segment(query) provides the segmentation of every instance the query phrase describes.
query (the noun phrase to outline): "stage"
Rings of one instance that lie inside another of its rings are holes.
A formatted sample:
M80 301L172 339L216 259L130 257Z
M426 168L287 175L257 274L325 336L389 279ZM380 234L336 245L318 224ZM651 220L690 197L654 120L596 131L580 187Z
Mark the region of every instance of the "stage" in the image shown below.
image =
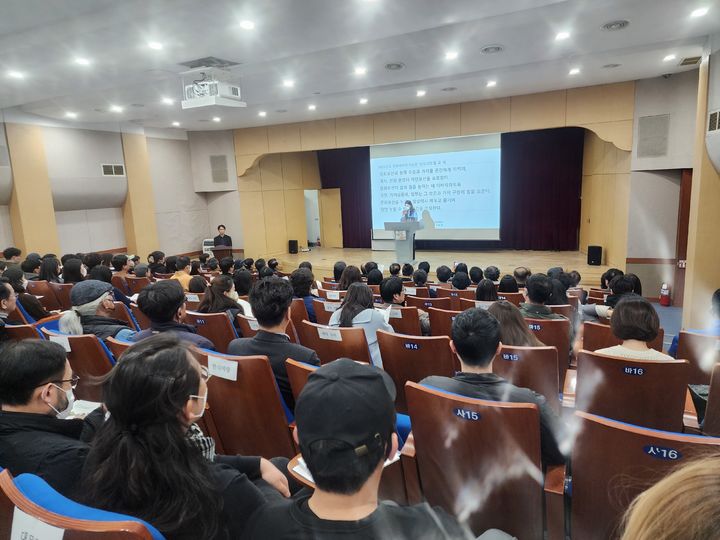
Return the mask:
M495 251L416 251L416 261L429 261L433 280L437 266L446 265L452 268L454 262L465 262L469 267L478 266L484 269L488 266L497 266L503 275L507 273L512 274L513 269L519 266L526 266L533 272L545 272L550 268L557 266L563 267L566 271L577 270L582 276L581 284L587 287L600 287L600 276L609 266L591 266L587 264L587 256L579 251L541 251L499 250ZM307 252L301 252L296 255L287 254L280 257L282 272L291 272L301 261L308 261L312 263L314 276L320 279L325 276L332 276L333 264L339 260L358 267L366 262L371 261L385 265L387 275L387 267L395 261L394 251L376 251L360 248L325 248L319 247Z

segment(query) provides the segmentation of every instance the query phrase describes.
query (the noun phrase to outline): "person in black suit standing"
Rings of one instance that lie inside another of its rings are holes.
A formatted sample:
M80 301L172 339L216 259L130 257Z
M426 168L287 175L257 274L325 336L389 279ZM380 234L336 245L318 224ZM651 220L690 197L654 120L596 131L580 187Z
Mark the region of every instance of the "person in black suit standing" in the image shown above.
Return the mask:
M225 234L226 229L224 225L220 224L217 228L219 234L214 238L214 247L232 247L232 240L230 236Z

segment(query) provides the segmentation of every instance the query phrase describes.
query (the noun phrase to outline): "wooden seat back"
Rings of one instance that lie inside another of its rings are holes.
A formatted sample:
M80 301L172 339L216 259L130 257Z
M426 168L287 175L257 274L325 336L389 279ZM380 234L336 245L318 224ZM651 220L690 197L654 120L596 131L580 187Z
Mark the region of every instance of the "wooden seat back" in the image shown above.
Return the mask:
M517 293L513 293L497 292L498 300L506 300L511 303L518 307L520 306L520 303L525 302L525 298L523 294L519 292Z
M125 351L132 346L132 343L127 342L118 340L112 337L105 339L107 346L113 355L116 360L120 359L120 358Z
M405 389L409 413L411 417L417 472L425 497L430 504L440 506L452 514L466 518L473 533L477 535L490 528L497 528L515 537L525 539L543 538L542 479L540 456L539 413L536 404L506 403L467 398L408 381ZM505 472L511 469L517 472L511 475Z
M128 276L126 278L126 282L130 291L133 295L141 292L143 288L151 283L151 279L147 277L142 277Z
M684 360L634 360L603 355L583 350L578 355L577 381L575 407L579 410L640 426L669 431L681 432L683 428L683 417L687 387L688 363Z
M299 326L303 320L310 320L304 300L301 298L293 298L291 305L291 319L295 327Z
M293 396L296 403L299 396L306 383L310 373L317 369L317 366L298 361L288 358L286 361L286 369Z
M573 320L577 311L573 308L571 304L567 304L565 305L548 305L552 312L557 314L562 315L571 320Z
M570 342L570 321L567 319L534 319L526 318L525 321L528 325L528 327L543 344L556 347L558 354L559 375L560 381L564 381L569 362Z
M609 325L596 322L585 322L583 333L583 348L590 351L595 351L604 348L620 345L622 340L614 336ZM648 347L662 352L663 348L664 333L664 329L660 328L658 334L654 340L648 343Z
M710 385L702 430L704 434L712 436L720 436L720 363L716 363L712 372Z
M60 283L51 282L49 285L53 292L60 305L62 310L67 310L71 309L72 305L70 298L70 293L73 287L74 283Z
M447 336L425 337L395 334L380 330L377 333L378 343L383 361L383 368L392 378L395 383L396 391L396 411L402 413L407 413L407 406L405 394L405 385L406 381L419 382L430 375L437 375L452 377L459 368L459 362L450 348L450 340Z
M4 333L8 338L10 340L18 341L26 339L45 339L41 332L37 328L34 324L27 324L11 325L9 324L4 326Z
M230 342L238 337L232 322L226 313L200 313L187 310L185 318L185 323L195 327L198 333L212 342L218 352L226 353Z
M572 453L572 493L570 519L571 537L586 540L604 540L618 537L618 527L623 513L634 497L666 476L676 468L693 459L710 452L717 453L720 449L720 439L715 438L664 432L631 425L583 412L576 412L577 428L578 435Z
M278 456L291 457L297 453L289 425L289 420L283 409L281 396L267 356L238 356L218 355L200 351L200 362L206 366L212 376L208 382L208 402L213 413L213 420L225 452L230 455L238 454L264 457L268 459Z
M111 284L125 295L130 295L134 293L131 293L124 276L116 275L111 276Z
M124 322L128 325L128 328L135 331L139 330L138 326L131 312L123 302L116 301L114 302L115 310L113 314L113 318L120 320Z
M559 379L559 372L558 353L556 347L524 347L503 345L500 352L493 361L493 372L519 387L528 388L544 396L552 409L559 413L560 411L559 393L564 382Z
M460 298L460 311L462 311L473 308L478 308L486 310L495 302L491 301L481 301L470 299Z
M142 331L151 327L151 322L149 318L140 310L139 306L135 303L131 303L130 309L135 320Z
M316 351L321 363L325 364L340 358L349 358L361 362L371 363L369 350L364 330L358 327L330 327L303 320L302 324L304 328L301 334L301 340L303 345Z
M236 317L237 324L241 334L245 338L251 338L255 336L259 330L259 325L256 319L242 314L237 314Z
M447 336L452 338L452 323L454 319L461 311L455 311L443 309L429 308L428 311L429 315L431 335L434 336Z
M54 291L50 286L48 282L44 280L27 281L27 291L28 293L39 297L38 300L47 311L60 310L62 307L56 296Z
M427 310L432 307L440 309L451 309L451 298L429 298L431 297L424 298L422 297L406 296L406 305L409 307L416 307L420 309Z
M423 287L417 287L411 284L403 286L404 293L405 295L418 297L421 298L429 298L429 289L427 286Z
M397 333L403 334L420 336L422 335L418 308L411 307L391 306L389 313L389 323Z
M326 290L326 291L330 290L335 291L333 290L338 290L338 283L332 280L329 280L329 278L324 278L323 282L321 283L322 289Z
M34 321L26 315L25 311L23 310L19 301L17 300L16 309L9 313L6 321L15 324L22 325L33 324Z
M475 299L476 295L475 291L469 289L461 290L440 288L436 290L438 298L449 298L451 302L450 309L456 311L460 311L460 298L471 299Z
M197 310L204 297L204 293L189 293L189 292L185 294L186 300L186 309L192 311Z
M680 331L678 340L678 344L676 357L688 360L690 367L689 384L710 384L711 374L714 367L720 360L720 337L698 333L685 331Z
M316 318L318 324L328 325L333 312L338 310L341 306L341 302L324 301L317 299L313 299L313 304L315 312Z
M336 301L336 302L340 301L344 298L348 291L328 290L322 289L318 289L318 294L321 298L332 301Z

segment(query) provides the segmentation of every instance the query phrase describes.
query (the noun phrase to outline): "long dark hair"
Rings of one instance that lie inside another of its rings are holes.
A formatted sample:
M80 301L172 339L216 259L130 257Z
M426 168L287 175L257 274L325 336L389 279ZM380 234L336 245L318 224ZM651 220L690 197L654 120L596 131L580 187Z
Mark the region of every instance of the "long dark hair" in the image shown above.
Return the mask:
M543 345L529 328L519 309L513 304L507 301L498 301L490 305L487 311L499 321L500 325L500 337L502 344L510 346L522 346L539 347Z
M210 285L206 290L204 296L197 309L198 312L205 313L221 313L231 309L236 309L244 315L244 311L241 305L224 294L233 290L234 284L233 279L228 275L221 275L216 277L212 280Z
M476 291L476 300L481 301L494 301L498 300L497 290L492 280L486 279L481 279L477 286Z
M366 309L373 309L373 294L371 289L365 284L361 283L352 283L349 287L341 305L340 322L340 327L353 327L352 322L355 316Z
M342 272L338 285L338 290L348 290L350 285L357 282L361 282L362 280L360 269L358 267L350 265L346 267Z
M60 271L59 273L60 262L57 258L49 257L43 260L40 266L39 275L39 280L44 280L50 282L59 282Z
M84 277L82 275L81 270L83 263L80 259L68 259L63 268L62 276L64 283L75 283L83 281Z
M199 394L200 385L199 366L189 345L168 332L147 339L129 348L104 381L104 401L110 415L94 439L83 468L83 500L95 507L132 515L148 521L168 536L190 530L203 532L204 537L213 539L221 526L220 519L222 500L216 487L210 479L208 463L197 448L192 446L186 437L187 426L181 422L181 414L190 396Z

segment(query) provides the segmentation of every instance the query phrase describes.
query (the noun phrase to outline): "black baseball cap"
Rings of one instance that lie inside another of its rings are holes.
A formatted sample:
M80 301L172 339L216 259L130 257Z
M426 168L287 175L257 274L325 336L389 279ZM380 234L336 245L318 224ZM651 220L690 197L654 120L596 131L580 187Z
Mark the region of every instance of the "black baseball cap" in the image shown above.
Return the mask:
M356 456L364 456L371 447L387 444L387 432L394 429L396 416L394 404L396 391L392 378L382 369L346 358L342 358L318 368L310 374L295 407L295 417L301 449L311 449L314 443L327 440L340 441L347 444L347 450L353 450Z

